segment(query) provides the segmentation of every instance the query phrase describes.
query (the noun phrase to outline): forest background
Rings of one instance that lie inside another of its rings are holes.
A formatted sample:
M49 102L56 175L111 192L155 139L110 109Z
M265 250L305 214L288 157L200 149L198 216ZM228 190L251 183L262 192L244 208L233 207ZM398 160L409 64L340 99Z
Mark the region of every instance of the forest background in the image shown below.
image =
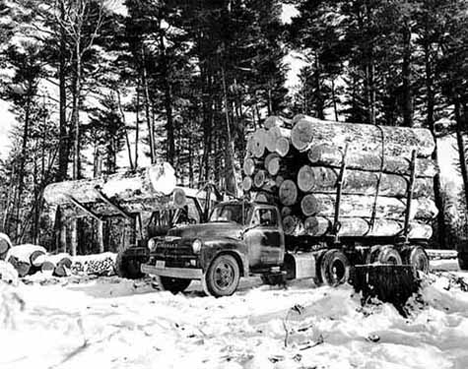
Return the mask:
M151 163L166 161L172 164L181 185L199 188L210 182L231 193L238 194L241 166L245 153L245 138L270 115L292 116L299 113L340 121L411 127L422 126L433 131L439 144L454 152L448 164L456 165L458 186L434 177L436 204L440 210L433 242L435 247L455 248L466 243L468 190L467 157L468 101L468 3L464 0L267 0L263 1L243 0L106 0L0 0L0 100L16 118L11 133L11 151L0 161L0 229L18 243L30 242L56 248L54 220L49 217L42 196L44 188L52 182L111 174L121 170L136 170ZM80 254L97 251L91 221L83 219L79 221ZM113 250L120 246L110 221L106 228L107 248ZM289 70L293 57L300 69L292 86ZM446 153L438 148L433 157L447 165Z

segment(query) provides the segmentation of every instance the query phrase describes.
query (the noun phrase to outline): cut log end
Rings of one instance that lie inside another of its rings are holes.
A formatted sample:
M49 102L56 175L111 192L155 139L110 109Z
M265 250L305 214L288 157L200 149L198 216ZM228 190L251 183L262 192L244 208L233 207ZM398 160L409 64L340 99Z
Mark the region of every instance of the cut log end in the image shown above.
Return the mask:
M286 206L290 206L295 204L297 201L298 196L298 192L296 184L291 180L286 180L281 183L279 190L279 199L282 204Z

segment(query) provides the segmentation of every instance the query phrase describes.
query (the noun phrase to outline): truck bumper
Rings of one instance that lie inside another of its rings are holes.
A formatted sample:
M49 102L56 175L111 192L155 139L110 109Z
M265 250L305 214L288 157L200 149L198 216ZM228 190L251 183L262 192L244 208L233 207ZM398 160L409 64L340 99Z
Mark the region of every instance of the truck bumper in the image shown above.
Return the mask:
M160 276L173 278L190 279L202 279L203 273L202 269L192 268L176 268L166 267L162 266L162 267L146 264L142 264L141 269L142 273Z

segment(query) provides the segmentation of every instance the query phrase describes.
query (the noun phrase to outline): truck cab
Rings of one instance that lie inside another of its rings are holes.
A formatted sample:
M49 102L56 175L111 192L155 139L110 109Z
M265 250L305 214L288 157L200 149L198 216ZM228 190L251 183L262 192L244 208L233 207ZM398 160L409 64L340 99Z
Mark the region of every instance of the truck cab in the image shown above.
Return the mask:
M285 238L281 223L280 214L276 206L268 204L242 201L221 202L215 206L208 222L200 224L179 226L170 229L165 237L154 237L149 240L148 244L150 255L149 261L141 266L141 272L156 276L161 288L175 292L179 292L187 288L192 280L201 280L206 293L216 296L225 296L233 294L236 290L241 277L253 274L266 274L279 269L283 265L285 252Z

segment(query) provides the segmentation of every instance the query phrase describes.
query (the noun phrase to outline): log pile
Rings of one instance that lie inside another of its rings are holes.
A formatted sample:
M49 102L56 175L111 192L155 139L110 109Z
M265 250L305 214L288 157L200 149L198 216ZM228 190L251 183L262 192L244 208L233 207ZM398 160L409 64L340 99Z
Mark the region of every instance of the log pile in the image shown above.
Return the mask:
M54 254L49 254L44 247L30 244L15 245L9 249L8 254L3 263L8 264L16 270L18 277L22 278L42 272L46 275L57 277L66 277L72 275L84 275L107 276L115 275L115 268L116 254L108 252L103 254L80 256L73 257L66 253Z
M243 190L254 201L275 203L280 208L285 234L293 236L322 236L337 232L339 236L356 237L370 236L377 237L393 237L404 233L408 194L412 189L408 234L410 239L429 239L433 233L429 222L438 214L433 198L433 178L439 169L430 157L436 146L431 132L421 128L391 127L325 121L299 114L291 120L273 116L266 119L263 126L248 137L246 155L243 165ZM414 177L412 182L412 154L416 155ZM339 204L338 225L335 218L337 198L341 199ZM340 195L337 190L341 174L343 178Z

